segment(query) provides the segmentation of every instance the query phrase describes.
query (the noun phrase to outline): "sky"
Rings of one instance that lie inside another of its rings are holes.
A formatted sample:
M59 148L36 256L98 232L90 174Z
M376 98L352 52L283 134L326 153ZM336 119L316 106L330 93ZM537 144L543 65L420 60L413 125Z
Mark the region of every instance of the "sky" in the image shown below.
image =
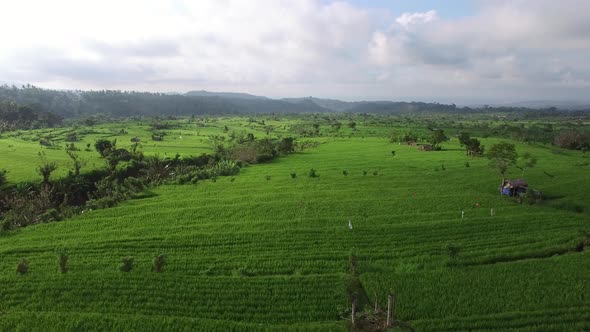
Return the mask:
M349 100L405 100L465 103L470 102L495 103L539 100L590 101L590 0L355 0L343 1L321 0L125 0L18 0L0 0L3 15L0 21L0 83L33 84L44 88L67 89L100 89L175 92L198 90L244 92L276 98L311 96Z

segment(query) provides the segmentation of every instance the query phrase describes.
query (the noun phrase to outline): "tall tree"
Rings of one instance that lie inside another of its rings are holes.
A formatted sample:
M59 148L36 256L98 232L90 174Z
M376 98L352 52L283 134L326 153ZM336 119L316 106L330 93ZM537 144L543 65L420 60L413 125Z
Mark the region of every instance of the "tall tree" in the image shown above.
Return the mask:
M429 138L429 141L436 150L440 150L440 145L441 143L449 140L449 138L447 137L442 129L436 129L438 130L433 130Z
M515 164L518 157L516 150L515 145L510 143L502 142L503 143L494 144L489 150L487 154L488 159L490 159L490 165L498 170L504 179L507 171L510 166Z

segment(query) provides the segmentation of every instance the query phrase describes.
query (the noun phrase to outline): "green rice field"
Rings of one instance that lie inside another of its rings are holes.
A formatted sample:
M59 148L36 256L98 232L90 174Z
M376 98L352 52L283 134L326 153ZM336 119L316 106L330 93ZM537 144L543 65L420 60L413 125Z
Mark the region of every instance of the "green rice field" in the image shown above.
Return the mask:
M539 162L524 174L529 183L548 197L540 204L520 204L498 193L501 177L484 158L468 158L455 137L444 144L444 151L419 151L415 146L393 143L386 137L388 128L359 125L358 133L342 127L343 135L315 138L321 145L270 162L243 167L238 176L183 185L164 185L150 189L153 194L124 202L117 207L86 212L69 220L26 227L0 234L0 331L347 331L348 323L340 314L349 304L346 287L350 254L358 256L359 278L370 302L386 307L388 293L396 294L396 317L419 331L590 331L590 252L573 250L590 230L590 165L579 151L557 150L550 145L518 143L507 139L481 138L485 146L504 141L515 143L518 153L530 152ZM145 154L194 155L210 151L207 135L229 135L223 129L254 131L256 136L265 136L264 125L249 123L246 118L221 118L203 128L187 122L169 131L163 142L151 142L148 124L125 123L126 134L115 134L119 127L112 124L77 129L86 133L76 144L87 161L85 170L104 166L97 153L83 148L99 138L116 138L121 146L128 146L132 137L140 137ZM0 140L1 168L7 168L9 181L39 181L36 171L40 137L51 133L61 145L69 128L4 134ZM54 177L66 175L68 158L63 150L43 148L48 158L61 164ZM69 256L69 273L58 273L56 250L65 250ZM164 273L151 272L153 256L164 253L168 260ZM135 257L135 268L127 274L118 270L122 257ZM21 258L28 258L31 267L25 276L14 271ZM288 135L288 128L279 122L266 121L276 127L270 136ZM521 171L512 167L508 177L521 177ZM449 247L458 248L456 255L449 255ZM319 177L307 176L313 167Z

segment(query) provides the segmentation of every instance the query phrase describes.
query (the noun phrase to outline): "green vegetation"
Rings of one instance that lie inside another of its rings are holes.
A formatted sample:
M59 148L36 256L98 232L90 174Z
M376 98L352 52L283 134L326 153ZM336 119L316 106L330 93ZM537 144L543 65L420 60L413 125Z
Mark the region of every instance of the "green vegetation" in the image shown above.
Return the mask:
M96 189L80 211L64 215L65 208L38 199L35 208L46 211L37 223L1 231L0 241L0 330L81 330L342 331L348 329L351 301L356 300L359 320L368 319L374 307L387 308L387 293L396 294L396 320L419 331L497 330L507 331L590 330L590 286L588 282L590 237L588 157L582 151L565 149L546 143L509 137L506 125L521 127L514 119L499 120L494 114L453 117L331 114L291 116L225 117L170 119L137 119L96 125L6 132L0 139L2 169L7 169L5 190L28 190L30 181L41 197L51 197L61 181L84 178ZM498 195L499 171L508 178L525 176L530 185L545 195L533 205ZM540 118L521 120L525 131L551 124L553 136L569 126L570 119ZM58 168L45 178L34 171L41 164L38 151L45 152L45 162L55 162ZM420 144L434 144L431 134L436 134L440 151L419 151ZM76 158L66 153L64 143L74 139L75 134ZM52 141L52 148L39 144L40 136ZM589 130L586 121L575 128L579 133ZM3 210L3 218L13 218L14 213ZM163 141L150 139L156 130ZM138 169L136 180L125 176ZM117 204L104 203L113 199L117 192Z

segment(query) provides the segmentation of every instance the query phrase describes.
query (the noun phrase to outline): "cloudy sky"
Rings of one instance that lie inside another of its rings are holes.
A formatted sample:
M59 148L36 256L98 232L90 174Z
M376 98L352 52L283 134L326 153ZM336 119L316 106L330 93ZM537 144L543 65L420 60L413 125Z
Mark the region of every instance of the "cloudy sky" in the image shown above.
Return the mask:
M237 91L276 97L314 96L356 100L416 100L450 102L498 102L536 100L565 100L590 101L590 1L584 0L355 0L343 1L321 0L100 0L18 0L0 0L3 14L0 20L0 83L30 83L43 87L65 89L109 89L182 92L192 90Z

